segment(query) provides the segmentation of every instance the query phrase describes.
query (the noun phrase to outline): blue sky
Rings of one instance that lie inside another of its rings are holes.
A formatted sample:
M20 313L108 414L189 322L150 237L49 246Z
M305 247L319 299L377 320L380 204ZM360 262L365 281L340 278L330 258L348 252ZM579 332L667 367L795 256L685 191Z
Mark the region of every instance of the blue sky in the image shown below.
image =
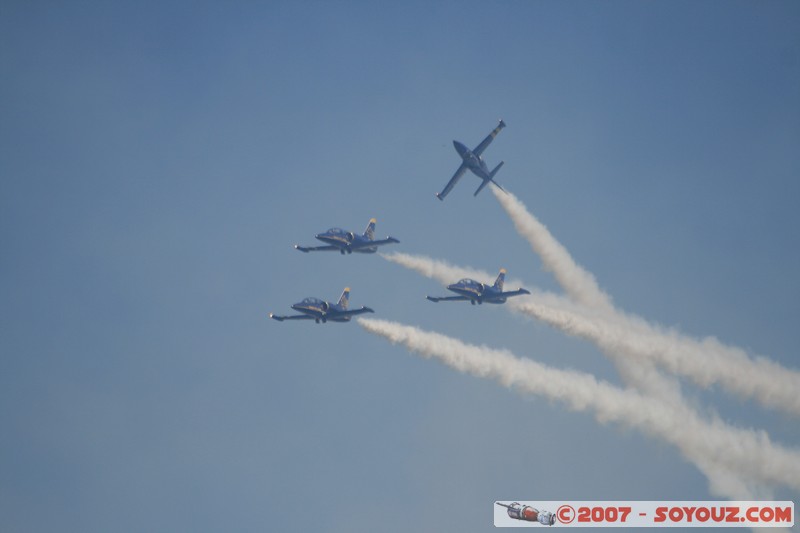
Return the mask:
M490 166L507 161L496 179L516 194L595 277L621 308L695 336L709 335L798 369L800 193L800 7L794 2L587 2L299 3L6 3L0 10L0 289L0 424L0 528L4 531L331 531L486 530L493 500L711 499L705 479L670 446L535 397L525 397L410 354L349 324L276 323L266 318L308 295L334 300L349 285L352 305L374 307L377 317L407 323L621 383L611 364L594 347L496 308L434 305L423 299L443 288L379 257L300 254L291 248L332 225L361 231L372 216L378 219L376 234L401 239L396 248L494 272L501 267L535 287L559 290L490 193L472 197L479 180L466 175L443 204L434 199L458 165L453 138L474 147L502 117L509 125L484 154ZM784 445L800 444L797 421L717 390L701 391L686 383L685 395L737 425L764 429ZM797 494L778 488L776 497L796 500Z

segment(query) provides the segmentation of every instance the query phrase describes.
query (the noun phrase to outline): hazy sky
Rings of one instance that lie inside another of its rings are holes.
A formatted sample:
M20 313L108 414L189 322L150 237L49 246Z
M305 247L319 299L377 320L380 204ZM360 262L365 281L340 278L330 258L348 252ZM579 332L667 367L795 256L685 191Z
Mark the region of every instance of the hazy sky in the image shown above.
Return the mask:
M374 307L377 318L398 321L622 384L612 364L593 346L496 307L428 303L423 296L447 292L441 285L375 256L299 253L291 247L334 225L359 232L376 216L376 237L398 237L396 249L522 279L532 287L561 291L488 190L473 198L479 179L466 174L444 203L435 198L460 163L452 139L475 147L502 117L508 125L484 154L490 167L506 161L496 179L521 199L623 309L697 337L710 335L798 370L800 307L800 4L791 1L411 2L392 5L348 2L116 3L5 2L0 8L0 524L2 532L89 531L485 531L491 527L494 500L712 500L705 478L670 445L533 396L524 396L420 358L351 324L277 323L266 318L309 295L333 300L351 286L351 305ZM684 394L703 413L715 412L733 425L767 430L775 442L800 447L799 421L718 389L702 390L684 381ZM798 493L777 487L775 498L797 500Z

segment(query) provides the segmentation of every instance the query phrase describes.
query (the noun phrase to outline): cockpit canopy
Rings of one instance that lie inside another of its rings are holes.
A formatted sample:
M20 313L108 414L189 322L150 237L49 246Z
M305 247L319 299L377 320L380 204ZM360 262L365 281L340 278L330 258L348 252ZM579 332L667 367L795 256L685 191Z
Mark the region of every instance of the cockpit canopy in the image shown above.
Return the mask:
M464 278L464 279L459 280L457 284L460 285L474 285L479 283L477 281L468 278Z
M320 299L312 297L310 297L303 299L300 303L301 305L314 306L314 305L318 306L324 303L324 301Z
M347 232L342 229L337 227L333 227L333 228L328 229L326 233L332 234L335 235L345 235Z

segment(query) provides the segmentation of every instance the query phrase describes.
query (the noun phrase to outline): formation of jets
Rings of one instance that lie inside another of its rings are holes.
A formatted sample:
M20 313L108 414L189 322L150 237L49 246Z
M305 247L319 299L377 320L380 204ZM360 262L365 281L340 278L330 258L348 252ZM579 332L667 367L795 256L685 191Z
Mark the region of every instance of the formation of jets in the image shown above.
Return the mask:
M392 236L378 240L374 239L376 219L372 217L362 235L336 227L315 235L316 239L325 244L320 246L306 246L294 245L295 249L305 253L316 251L339 251L341 255L356 253L376 253L379 246L401 242ZM294 320L313 320L317 323L336 322L349 322L352 316L375 311L365 305L358 309L348 309L350 289L345 288L338 302L334 303L311 297L306 298L290 307L301 314L287 316L270 313L269 317L277 321ZM505 162L501 161L491 172L482 157L483 152L506 125L501 119L498 125L478 146L471 150L461 143L454 140L453 144L462 161L455 173L442 191L435 195L439 200L443 200L468 169L483 181L473 195L475 196L491 182L503 190L493 178ZM427 295L428 300L435 302L446 301L470 301L472 305L485 303L502 304L510 297L531 293L523 287L515 291L503 291L506 270L502 268L494 284L490 286L471 279L463 279L446 287L457 296L432 297Z

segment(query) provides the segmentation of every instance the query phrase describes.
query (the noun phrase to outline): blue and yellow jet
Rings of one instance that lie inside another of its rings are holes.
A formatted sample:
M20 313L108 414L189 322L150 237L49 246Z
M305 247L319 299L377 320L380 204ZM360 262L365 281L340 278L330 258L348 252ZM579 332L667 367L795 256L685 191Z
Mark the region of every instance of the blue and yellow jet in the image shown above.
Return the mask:
M338 322L349 322L352 316L367 313L374 313L374 310L368 307L361 307L360 309L348 310L350 288L345 288L338 302L335 304L312 297L307 298L291 306L291 308L302 313L301 315L281 316L270 313L269 317L277 321L292 320L307 320L314 319L317 324L329 321Z
M351 232L347 232L339 228L332 228L322 233L315 235L315 238L323 242L327 243L325 246L305 247L298 245L293 246L298 250L306 253L313 251L333 251L337 250L342 254L349 254L354 252L361 253L373 253L377 252L377 247L383 245L393 243L398 243L400 241L390 236L382 240L374 240L374 232L376 224L376 219L372 217L362 236Z
M504 292L503 287L506 271L502 268L493 286L489 286L471 279L466 278L447 286L447 289L458 294L460 296L444 297L438 297L426 296L427 299L434 302L447 301L464 301L469 300L472 305L485 303L500 304L505 303L508 297L516 296L530 293L531 292L523 288L513 291Z
M474 150L470 150L463 144L454 140L453 143L456 150L462 159L462 163L440 194L436 194L437 198L443 201L445 197L455 185L467 169L483 180L483 181L474 194L475 197L490 182L494 182L501 190L505 190L497 183L492 179L505 162L501 161L491 172L481 156L483 152L506 124L501 119L498 125Z

